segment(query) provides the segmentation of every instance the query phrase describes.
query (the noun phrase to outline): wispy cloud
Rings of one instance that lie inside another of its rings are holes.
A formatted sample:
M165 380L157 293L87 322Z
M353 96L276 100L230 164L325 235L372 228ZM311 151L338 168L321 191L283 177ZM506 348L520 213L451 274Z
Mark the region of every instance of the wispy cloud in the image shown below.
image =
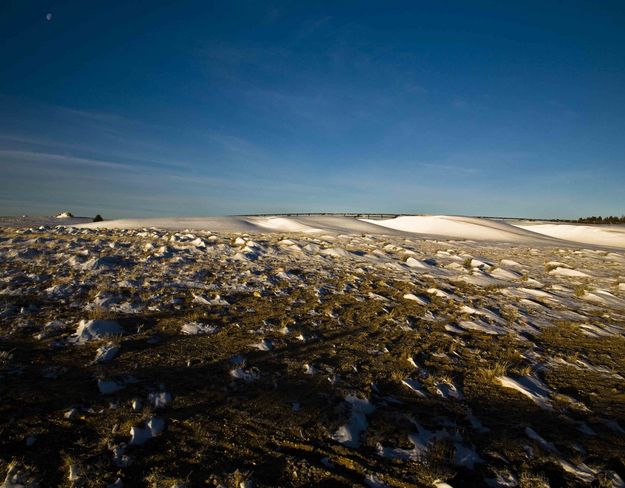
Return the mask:
M317 33L330 25L332 20L332 16L324 16L319 18L309 20L302 25L297 34L296 37L299 40L303 40Z
M55 105L57 106L51 106L58 110L66 112L67 114L97 122L102 122L102 123L118 125L122 122L127 121L126 117L116 114L82 110L66 107Z
M252 157L257 158L266 154L258 145L253 143L246 139L239 136L232 135L211 131L208 135L208 140L216 144L228 153L235 156Z
M435 163L417 163L418 167L426 168L438 171L449 173L475 174L479 172L479 169L475 167L469 167L454 165Z
M407 93L419 95L424 95L428 94L429 91L423 86L419 84L415 83L408 83L405 89Z
M578 110L574 109L563 103L557 100L550 100L547 102L547 106L551 107L554 112L558 115L565 119L571 120L575 120L580 119L581 116Z
M50 164L58 164L76 166L84 168L104 168L108 169L132 171L136 168L131 165L113 161L109 161L87 158L57 154L38 152L10 150L0 150L0 159L5 164L12 164L27 162L43 165Z

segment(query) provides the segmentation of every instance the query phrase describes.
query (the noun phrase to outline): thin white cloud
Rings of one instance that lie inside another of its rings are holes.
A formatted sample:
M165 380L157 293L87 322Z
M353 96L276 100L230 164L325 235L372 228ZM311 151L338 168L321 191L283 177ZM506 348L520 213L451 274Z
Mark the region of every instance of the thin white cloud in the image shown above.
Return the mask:
M479 172L478 168L445 164L433 163L417 163L420 167L432 169L437 170L443 172L458 172L466 174L473 174Z
M85 167L98 168L102 168L133 171L137 167L127 164L118 162L95 159L65 155L40 152L12 150L0 150L0 160L3 164L7 164L21 162L26 162L42 164L53 163Z

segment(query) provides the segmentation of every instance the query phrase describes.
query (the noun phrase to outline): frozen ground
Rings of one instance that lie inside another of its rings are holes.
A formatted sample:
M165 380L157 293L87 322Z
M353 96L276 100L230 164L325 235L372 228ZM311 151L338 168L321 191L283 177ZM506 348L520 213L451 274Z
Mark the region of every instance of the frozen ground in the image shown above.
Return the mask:
M601 244L606 235L541 234L500 222L458 217L411 217L367 222L338 217L264 218L227 218L114 221L77 227L8 228L0 229L0 481L6 473L5 486L276 486L601 486L620 487L625 479L625 245L618 239Z
M94 220L90 217L67 217L60 213L58 216L30 216L26 215L18 216L0 216L0 227L34 227L43 226L69 225L86 223Z

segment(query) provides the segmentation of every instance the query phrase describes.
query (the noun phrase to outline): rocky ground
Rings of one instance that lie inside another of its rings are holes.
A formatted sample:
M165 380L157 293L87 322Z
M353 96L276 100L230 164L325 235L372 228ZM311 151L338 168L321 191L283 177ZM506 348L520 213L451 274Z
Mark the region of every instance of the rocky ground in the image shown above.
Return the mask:
M3 486L186 487L367 486L373 487L452 486L534 487L582 486L625 487L625 252L427 240L367 235L180 233L152 230L85 230L62 227L4 228L0 230L0 473L7 474Z

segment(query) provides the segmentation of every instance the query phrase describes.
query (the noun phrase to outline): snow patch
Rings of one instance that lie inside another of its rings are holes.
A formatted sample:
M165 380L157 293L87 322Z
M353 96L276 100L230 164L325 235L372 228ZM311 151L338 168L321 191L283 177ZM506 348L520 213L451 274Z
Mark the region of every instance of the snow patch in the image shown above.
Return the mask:
M506 376L502 376L497 378L501 385L507 388L514 389L530 399L539 406L544 409L552 409L551 401L549 400L550 390L546 385L536 378L531 376L520 377L514 378Z
M104 345L97 349L95 358L94 362L101 363L108 362L115 358L119 351L121 347L112 343L107 343L109 344Z
M181 333L187 335L204 335L213 334L217 329L217 327L197 322L191 322L184 324L181 328Z
M165 421L157 417L153 416L146 422L145 427L132 427L130 431L131 438L130 441L130 445L143 445L149 440L161 434L165 427Z
M360 445L360 434L367 429L368 425L366 415L373 413L375 408L368 399L362 399L352 395L347 395L344 400L350 405L351 413L348 423L340 427L332 436L333 440L351 448L358 448Z
M114 321L104 320L81 320L74 336L73 337L73 342L77 344L83 344L87 342L117 335L123 334L124 331L120 324Z

